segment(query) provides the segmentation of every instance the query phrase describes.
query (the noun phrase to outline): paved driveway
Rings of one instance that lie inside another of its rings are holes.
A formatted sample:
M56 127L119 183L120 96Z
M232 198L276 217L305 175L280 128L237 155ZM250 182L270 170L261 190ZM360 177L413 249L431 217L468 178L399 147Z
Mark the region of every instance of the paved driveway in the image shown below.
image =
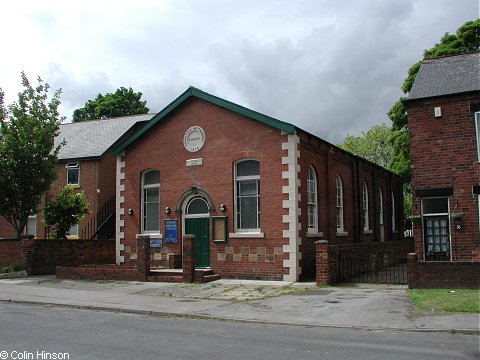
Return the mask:
M184 284L146 283L122 281L84 281L58 280L51 277L33 277L22 279L0 280L0 300L87 307L107 310L142 312L152 314L167 314L209 317L234 320L294 324L309 326L352 327L376 329L430 330L479 332L479 314L442 314L422 313L414 310L409 300L404 286L372 285L364 286L356 285L320 288L313 283L296 283L261 281L221 280L206 284Z

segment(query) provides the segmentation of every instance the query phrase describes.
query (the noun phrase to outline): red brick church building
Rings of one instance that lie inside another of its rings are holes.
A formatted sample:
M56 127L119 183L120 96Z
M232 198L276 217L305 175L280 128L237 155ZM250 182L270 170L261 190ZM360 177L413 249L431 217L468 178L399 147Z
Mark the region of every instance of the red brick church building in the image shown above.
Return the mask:
M293 125L262 114L191 87L155 116L142 128L113 150L117 158L116 172L116 258L118 264L135 265L138 256L137 239L138 235L148 235L156 247L151 258L153 266L166 266L172 257L182 257L182 238L184 234L194 234L196 238L196 268L207 268L224 277L289 280L315 277L315 240L326 240L331 244L340 244L399 240L403 238L403 217L402 180L391 172L347 152Z

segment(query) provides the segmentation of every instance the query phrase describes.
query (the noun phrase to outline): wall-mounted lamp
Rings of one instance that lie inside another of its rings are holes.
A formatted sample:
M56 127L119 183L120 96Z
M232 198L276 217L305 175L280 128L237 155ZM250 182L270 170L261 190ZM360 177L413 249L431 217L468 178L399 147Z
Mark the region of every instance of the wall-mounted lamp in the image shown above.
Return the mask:
M164 209L165 214L169 214L171 210L170 209L168 206Z
M127 212L129 216L132 216L134 212L132 208L129 208Z
M222 213L223 212L226 210L226 205L222 203L221 205L220 203L219 209Z

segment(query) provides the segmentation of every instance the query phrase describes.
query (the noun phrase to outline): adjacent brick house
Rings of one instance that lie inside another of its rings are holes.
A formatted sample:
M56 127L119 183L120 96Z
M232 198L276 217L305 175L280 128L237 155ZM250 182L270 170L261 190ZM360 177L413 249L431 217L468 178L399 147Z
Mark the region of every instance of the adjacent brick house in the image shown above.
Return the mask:
M112 151L116 156L116 263L127 266L136 265L138 250L136 237L147 234L157 248L152 250L152 266L167 266L171 257L182 256L182 239L184 234L196 234L196 265L200 268L210 268L223 277L292 280L315 277L315 241L323 239L335 244L401 240L403 235L402 182L400 178L382 168L342 150L331 144L288 123L269 117L194 88L190 88Z
M414 225L415 250L420 261L476 262L480 260L479 246L480 155L480 53L472 53L433 59L424 60L420 68L410 93L405 102L408 115L412 171L413 213L420 216L422 220ZM432 267L423 269L427 273Z
M109 224L104 224L113 214L114 210L116 161L110 154L110 149L121 137L134 131L154 115L140 115L112 119L81 122L64 124L60 125L60 134L55 140L56 144L63 140L67 143L59 151L57 168L58 176L47 195L46 200L54 199L59 189L67 185L71 185L79 191L83 191L90 205L90 213L76 226L71 229L70 237L86 239L99 235L97 230L104 225L102 236L113 236L114 220ZM34 235L40 238L45 238L47 232L41 220L41 212L31 216L27 225L26 234ZM0 216L0 237L12 237L16 234L11 226L4 218Z

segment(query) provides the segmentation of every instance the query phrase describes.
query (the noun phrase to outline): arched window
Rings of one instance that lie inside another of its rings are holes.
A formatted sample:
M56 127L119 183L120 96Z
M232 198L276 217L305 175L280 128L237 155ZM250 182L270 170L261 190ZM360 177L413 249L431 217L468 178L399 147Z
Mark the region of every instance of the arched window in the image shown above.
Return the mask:
M398 230L396 228L396 222L395 205L395 198L393 190L391 194L392 213L392 230L394 231Z
M362 207L363 223L363 227L364 231L368 231L369 229L369 208L368 199L369 201L368 194L368 188L366 182L363 182L362 189Z
M317 182L315 172L313 168L309 166L307 177L307 202L308 232L318 232L318 226L317 222L318 216L317 211Z
M142 233L158 233L160 230L160 172L156 170L150 170L142 173Z
M259 220L260 216L260 210L259 206L260 200L260 182L259 161L249 159L236 162L234 167L235 187L235 229L239 232L259 232L260 230Z
M384 223L384 218L383 201L383 190L380 186L379 191L379 222L382 226Z
M337 232L343 232L344 230L344 224L343 203L343 185L341 177L338 175L336 178L336 212L337 228Z
M185 215L203 215L208 214L209 210L208 207L208 203L203 196L195 196L189 200L186 206L185 213Z

